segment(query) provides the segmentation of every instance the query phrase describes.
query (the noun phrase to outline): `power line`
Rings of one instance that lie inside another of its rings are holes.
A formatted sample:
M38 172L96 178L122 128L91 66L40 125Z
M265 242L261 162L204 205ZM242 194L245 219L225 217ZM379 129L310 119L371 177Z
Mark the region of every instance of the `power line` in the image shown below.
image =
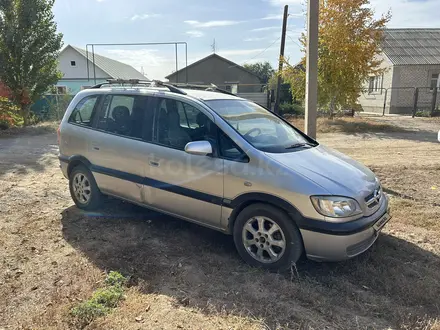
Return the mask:
M296 41L289 35L287 33L287 37L295 44L300 48L302 48L300 44Z
M279 40L282 38L280 37L279 37L274 41L269 45L269 46L259 53L253 57L243 63L245 64L250 61L256 58L265 52L271 47Z

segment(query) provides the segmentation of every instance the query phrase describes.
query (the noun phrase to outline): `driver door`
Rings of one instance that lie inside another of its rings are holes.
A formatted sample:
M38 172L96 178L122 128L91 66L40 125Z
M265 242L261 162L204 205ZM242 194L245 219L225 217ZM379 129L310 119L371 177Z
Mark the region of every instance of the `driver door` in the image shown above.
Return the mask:
M173 99L161 97L156 97L154 101L155 107L155 115L153 143L150 147L146 172L149 178L145 183L151 187L151 193L147 197L146 203L161 210L216 228L220 228L220 224L223 196L223 160L213 156L201 156L188 154L184 150L184 145L175 141L191 142L198 140L215 139L215 134L209 130L217 128L211 119L199 109L192 105Z

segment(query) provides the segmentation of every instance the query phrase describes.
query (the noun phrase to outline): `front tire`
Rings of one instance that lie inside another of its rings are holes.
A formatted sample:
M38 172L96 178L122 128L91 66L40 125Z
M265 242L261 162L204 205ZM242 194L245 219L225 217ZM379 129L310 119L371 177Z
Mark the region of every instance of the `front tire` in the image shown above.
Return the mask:
M102 199L102 194L99 189L94 178L92 172L83 165L77 165L72 171L69 176L69 188L71 196L77 207L84 210L93 210L99 207L101 203Z
M250 265L274 271L283 271L288 269L299 260L304 251L302 237L298 229L291 219L281 210L269 205L259 203L251 205L242 210L235 221L233 234L236 247L241 257Z

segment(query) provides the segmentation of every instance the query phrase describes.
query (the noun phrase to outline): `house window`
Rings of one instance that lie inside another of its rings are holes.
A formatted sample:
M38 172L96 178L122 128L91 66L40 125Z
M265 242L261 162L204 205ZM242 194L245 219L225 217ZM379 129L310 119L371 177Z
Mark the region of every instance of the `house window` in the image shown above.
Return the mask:
M70 61L71 68L72 67L76 67L76 61Z
M67 87L65 86L56 86L56 88L57 94L61 95L62 94L67 94Z
M383 79L383 75L379 75L377 76L373 76L369 77L369 89L368 87L369 93L371 93L381 91L382 87Z
M233 84L229 83L229 84L227 83L226 87L225 85L225 90L234 94L237 94L238 92L238 84Z
M433 91L434 89L439 87L439 73L433 73L431 76L430 86L430 90Z

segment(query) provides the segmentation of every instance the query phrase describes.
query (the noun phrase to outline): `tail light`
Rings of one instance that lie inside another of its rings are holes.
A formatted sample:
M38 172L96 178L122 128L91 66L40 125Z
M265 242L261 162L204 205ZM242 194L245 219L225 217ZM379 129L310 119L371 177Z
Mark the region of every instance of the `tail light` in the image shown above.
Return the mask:
M60 125L57 130L57 142L60 147L61 136L60 135Z

